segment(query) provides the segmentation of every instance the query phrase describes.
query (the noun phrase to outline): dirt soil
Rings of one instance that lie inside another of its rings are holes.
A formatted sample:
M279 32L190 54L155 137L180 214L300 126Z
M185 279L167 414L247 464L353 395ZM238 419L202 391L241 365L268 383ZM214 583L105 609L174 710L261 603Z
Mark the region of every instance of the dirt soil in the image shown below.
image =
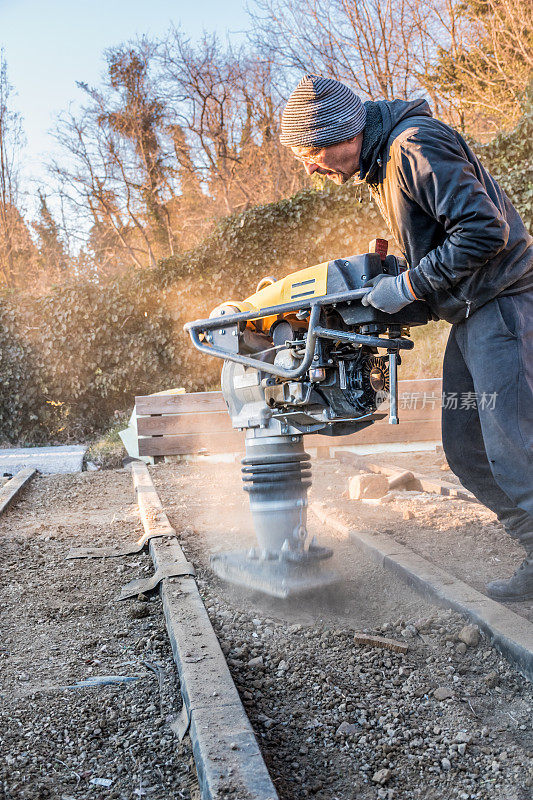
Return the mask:
M200 797L189 741L180 744L169 727L181 705L175 668L163 620L160 601L116 603L114 599L125 582L152 569L148 555L131 556L126 559L64 561L70 546L112 545L116 540L131 542L139 537L141 529L133 499L131 475L123 470L111 473L96 472L35 478L16 507L0 517L0 800L74 799L169 800ZM132 680L93 687L69 688L78 682L105 676L128 678Z
M310 530L335 549L333 564L341 578L336 586L300 601L280 601L228 587L209 571L210 552L244 548L255 539L237 464L159 465L151 474L188 557L197 565L199 586L282 800L315 797L319 800L481 799L528 800L533 796L532 688L474 631L462 632L465 623L458 615L435 608L310 518ZM188 739L180 744L170 728L180 704L177 680L159 601L116 603L119 586L152 570L146 555L103 561L64 561L69 547L131 541L141 534L128 470L37 478L16 507L0 518L1 622L0 798L116 798L132 800L199 797ZM340 505L361 524L399 529L406 524L396 500L378 507L343 500L348 468L333 461L315 462L313 497ZM352 634L363 630L392 637L410 646L406 655L355 645ZM134 677L138 680L100 687L64 688L92 676ZM448 527L438 530L438 543L457 532L447 500ZM468 503L457 503L457 514L483 525ZM428 511L422 500L410 499L417 516ZM429 549L431 516L422 518ZM90 782L109 779L110 787Z
M485 584L491 580L510 576L525 557L524 549L507 534L494 513L480 504L416 491L391 491L377 505L347 499L348 477L358 473L357 467L334 460L323 460L314 472L313 497L335 508L339 516L355 528L384 532L430 561L484 593ZM426 477L460 485L459 481L447 466L444 455L432 452L416 453L391 453L368 457L358 457L357 466L365 472L365 462L386 464L422 474ZM508 607L533 622L533 601L513 603Z
M341 541L310 517L310 531L335 550L333 564L342 578L335 587L298 601L280 601L224 585L209 571L208 554L226 549L246 549L254 541L246 497L241 488L238 464L179 464L155 466L151 474L172 522L181 535L187 555L198 565L200 587L282 800L305 797L333 800L391 798L496 798L522 800L533 797L532 688L482 639L467 646L460 638L465 622L458 615L432 607L395 578L358 553L349 542ZM346 486L346 470L336 462L322 461L314 464L314 498L335 502ZM363 630L391 637L410 645L406 655L354 645L353 633ZM358 521L383 526L390 503L379 509L358 503Z

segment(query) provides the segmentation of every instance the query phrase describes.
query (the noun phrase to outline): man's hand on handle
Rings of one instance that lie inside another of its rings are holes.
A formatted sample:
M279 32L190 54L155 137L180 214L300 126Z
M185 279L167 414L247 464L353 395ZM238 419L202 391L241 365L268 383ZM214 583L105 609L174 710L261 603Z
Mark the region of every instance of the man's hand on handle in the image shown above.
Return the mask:
M404 272L397 276L392 276L380 275L368 281L363 288L370 287L368 293L360 300L364 306L372 306L386 313L393 314L399 311L407 305L413 302L417 299L412 290L406 272Z

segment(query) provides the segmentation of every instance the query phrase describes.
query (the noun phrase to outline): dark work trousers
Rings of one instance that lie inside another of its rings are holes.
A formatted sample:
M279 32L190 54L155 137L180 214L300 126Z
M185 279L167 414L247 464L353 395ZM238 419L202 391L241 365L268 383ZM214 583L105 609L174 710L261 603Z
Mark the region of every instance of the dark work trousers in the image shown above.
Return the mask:
M450 467L466 488L495 513L509 534L523 544L528 552L533 551L533 290L529 289L520 294L497 297L477 310L467 319L452 326L444 357L442 426L443 448Z

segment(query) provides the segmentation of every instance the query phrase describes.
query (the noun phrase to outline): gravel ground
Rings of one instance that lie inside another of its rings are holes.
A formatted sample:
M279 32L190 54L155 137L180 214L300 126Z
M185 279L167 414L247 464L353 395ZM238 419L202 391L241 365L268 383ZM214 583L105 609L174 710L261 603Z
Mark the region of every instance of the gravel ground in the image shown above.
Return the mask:
M335 566L342 579L335 588L300 601L284 602L225 586L208 571L208 552L246 546L253 540L244 493L240 487L238 465L181 465L159 465L151 473L173 524L179 529L187 554L198 565L200 588L282 800L304 797L332 800L398 798L529 800L533 795L532 689L476 630L463 633L468 645L459 637L466 623L456 614L434 608L364 557L355 554L350 544L334 539L310 517L310 530L336 549ZM361 630L394 638L410 645L406 655L355 645L352 635ZM333 478L346 478L334 463L321 462L316 470L315 496L331 500L337 490ZM357 503L357 520L364 525L367 507ZM383 508L370 507L372 514L383 514Z
M281 798L310 797L331 800L349 798L492 798L524 800L532 796L531 691L524 691L523 681L484 641L463 651L458 636L465 623L453 613L441 612L419 620L395 620L395 624L382 626L375 631L408 642L411 648L405 655L354 645L351 627L332 629L324 625L288 626L271 618L240 612L205 589L206 601L264 753Z
M141 529L131 502L133 498L130 473L114 472L36 478L20 503L0 518L1 631L0 646L0 796L1 800L82 799L116 798L122 800L171 800L198 798L197 781L189 743L178 744L170 725L181 705L174 666L158 598L150 602L118 603L113 600L122 584L152 566L147 555L104 561L64 561L69 547L136 540ZM71 689L66 687L95 676L135 677L134 681L112 685Z
M199 586L282 800L310 797L326 800L393 798L529 800L533 795L532 689L488 644L457 615L439 610L355 552L351 545L322 530L312 518L310 528L337 551L333 562L341 577L335 588L298 601L285 602L230 588L214 577L208 567L209 552L244 546L252 540L246 497L240 487L238 465L158 465L151 473L188 557L197 564ZM181 701L159 600L119 604L113 601L121 584L152 570L147 555L104 561L64 561L69 546L134 540L140 534L129 471L38 478L16 507L0 518L2 616L0 698L0 798L15 798L118 798L122 800L198 798L198 788L188 739L180 745L170 728ZM317 498L336 499L346 476L334 463L320 462L314 492ZM353 634L362 630L389 636L409 646L406 655L354 644ZM133 682L92 688L66 689L78 680L108 675L137 677ZM360 524L375 525L390 509L351 505Z

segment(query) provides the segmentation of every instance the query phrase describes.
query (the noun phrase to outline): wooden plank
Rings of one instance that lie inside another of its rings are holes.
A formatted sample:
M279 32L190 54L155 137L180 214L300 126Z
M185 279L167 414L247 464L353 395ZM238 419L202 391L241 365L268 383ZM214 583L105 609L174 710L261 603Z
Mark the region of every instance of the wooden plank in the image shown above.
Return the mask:
M216 413L199 414L165 415L149 417L138 417L137 422L138 436L160 436L225 432L232 430L231 419L227 413L215 412ZM400 421L400 427L405 427L408 422L414 422L422 424L432 422L440 423L440 410L434 411L430 410L401 412ZM373 423L381 429L388 425L386 419ZM384 434L388 438L389 434Z
M233 430L221 392L202 392L180 395L173 394L141 396L136 398L137 424L139 437L139 455L179 455L197 453L203 450L210 453L237 452L244 450L243 433ZM386 418L351 436L327 437L318 435L306 436L306 442L311 446L326 446L383 443L389 442L437 440L441 438L440 420L441 416L440 398L442 383L440 377L410 381L399 381L400 426L389 426Z
M219 412L172 414L137 417L137 430L139 436L175 435L210 432L224 432L232 429L231 420L227 411ZM440 405L434 408L430 406L425 408L413 408L399 409L400 425L410 421L426 422L432 420L440 420L441 414ZM378 421L375 425L388 425L387 421Z
M137 418L137 429L139 436L170 435L175 435L195 433L204 433L232 431L231 419L228 412L219 412L195 414L191 413L172 415L165 415Z
M171 414L211 412L222 411L227 413L227 408L220 391L212 392L189 393L180 395L174 394L163 394L143 396L139 396L135 398L137 416L156 414ZM411 397L420 410L426 394L426 408L431 407L428 398L432 393L440 397L442 389L442 380L438 377L408 381L399 380L399 390L400 400L404 394L406 401Z
M160 585L165 620L175 662L178 668L180 689L191 738L202 800L220 800L228 796L228 787L231 780L231 797L252 800L279 800L263 759L256 739L194 579L190 576L165 578ZM150 539L149 550L155 569L186 563L186 558L167 517L145 464L133 461L132 474L141 518L145 532L151 534L155 519L159 528L166 527L169 537Z
M306 446L313 447L318 443L322 445L331 442L330 446L337 446L399 442L428 441L436 441L441 439L441 429L440 420L419 420L396 425L390 425L385 422L379 422L351 435L335 437L321 436L317 434L306 436L305 441Z
M228 412L221 391L216 392L205 392L184 394L139 396L135 398L135 406L137 416L157 414L196 413L221 411Z
M172 455L194 454L203 451L209 453L221 453L244 452L244 433L233 430L224 433L188 434L172 436L152 437L138 437L139 456Z
M0 514L3 512L13 503L17 496L37 473L37 470L29 467L19 471L15 476L8 481L4 485L0 490Z
M307 447L325 446L336 447L334 446L417 441L436 441L441 439L441 428L439 420L418 420L393 426L382 422L377 423L349 436L329 437L316 434L306 435L305 442ZM156 437L139 437L139 456L195 454L202 450L208 453L244 452L244 433L229 429L227 432L197 433Z

